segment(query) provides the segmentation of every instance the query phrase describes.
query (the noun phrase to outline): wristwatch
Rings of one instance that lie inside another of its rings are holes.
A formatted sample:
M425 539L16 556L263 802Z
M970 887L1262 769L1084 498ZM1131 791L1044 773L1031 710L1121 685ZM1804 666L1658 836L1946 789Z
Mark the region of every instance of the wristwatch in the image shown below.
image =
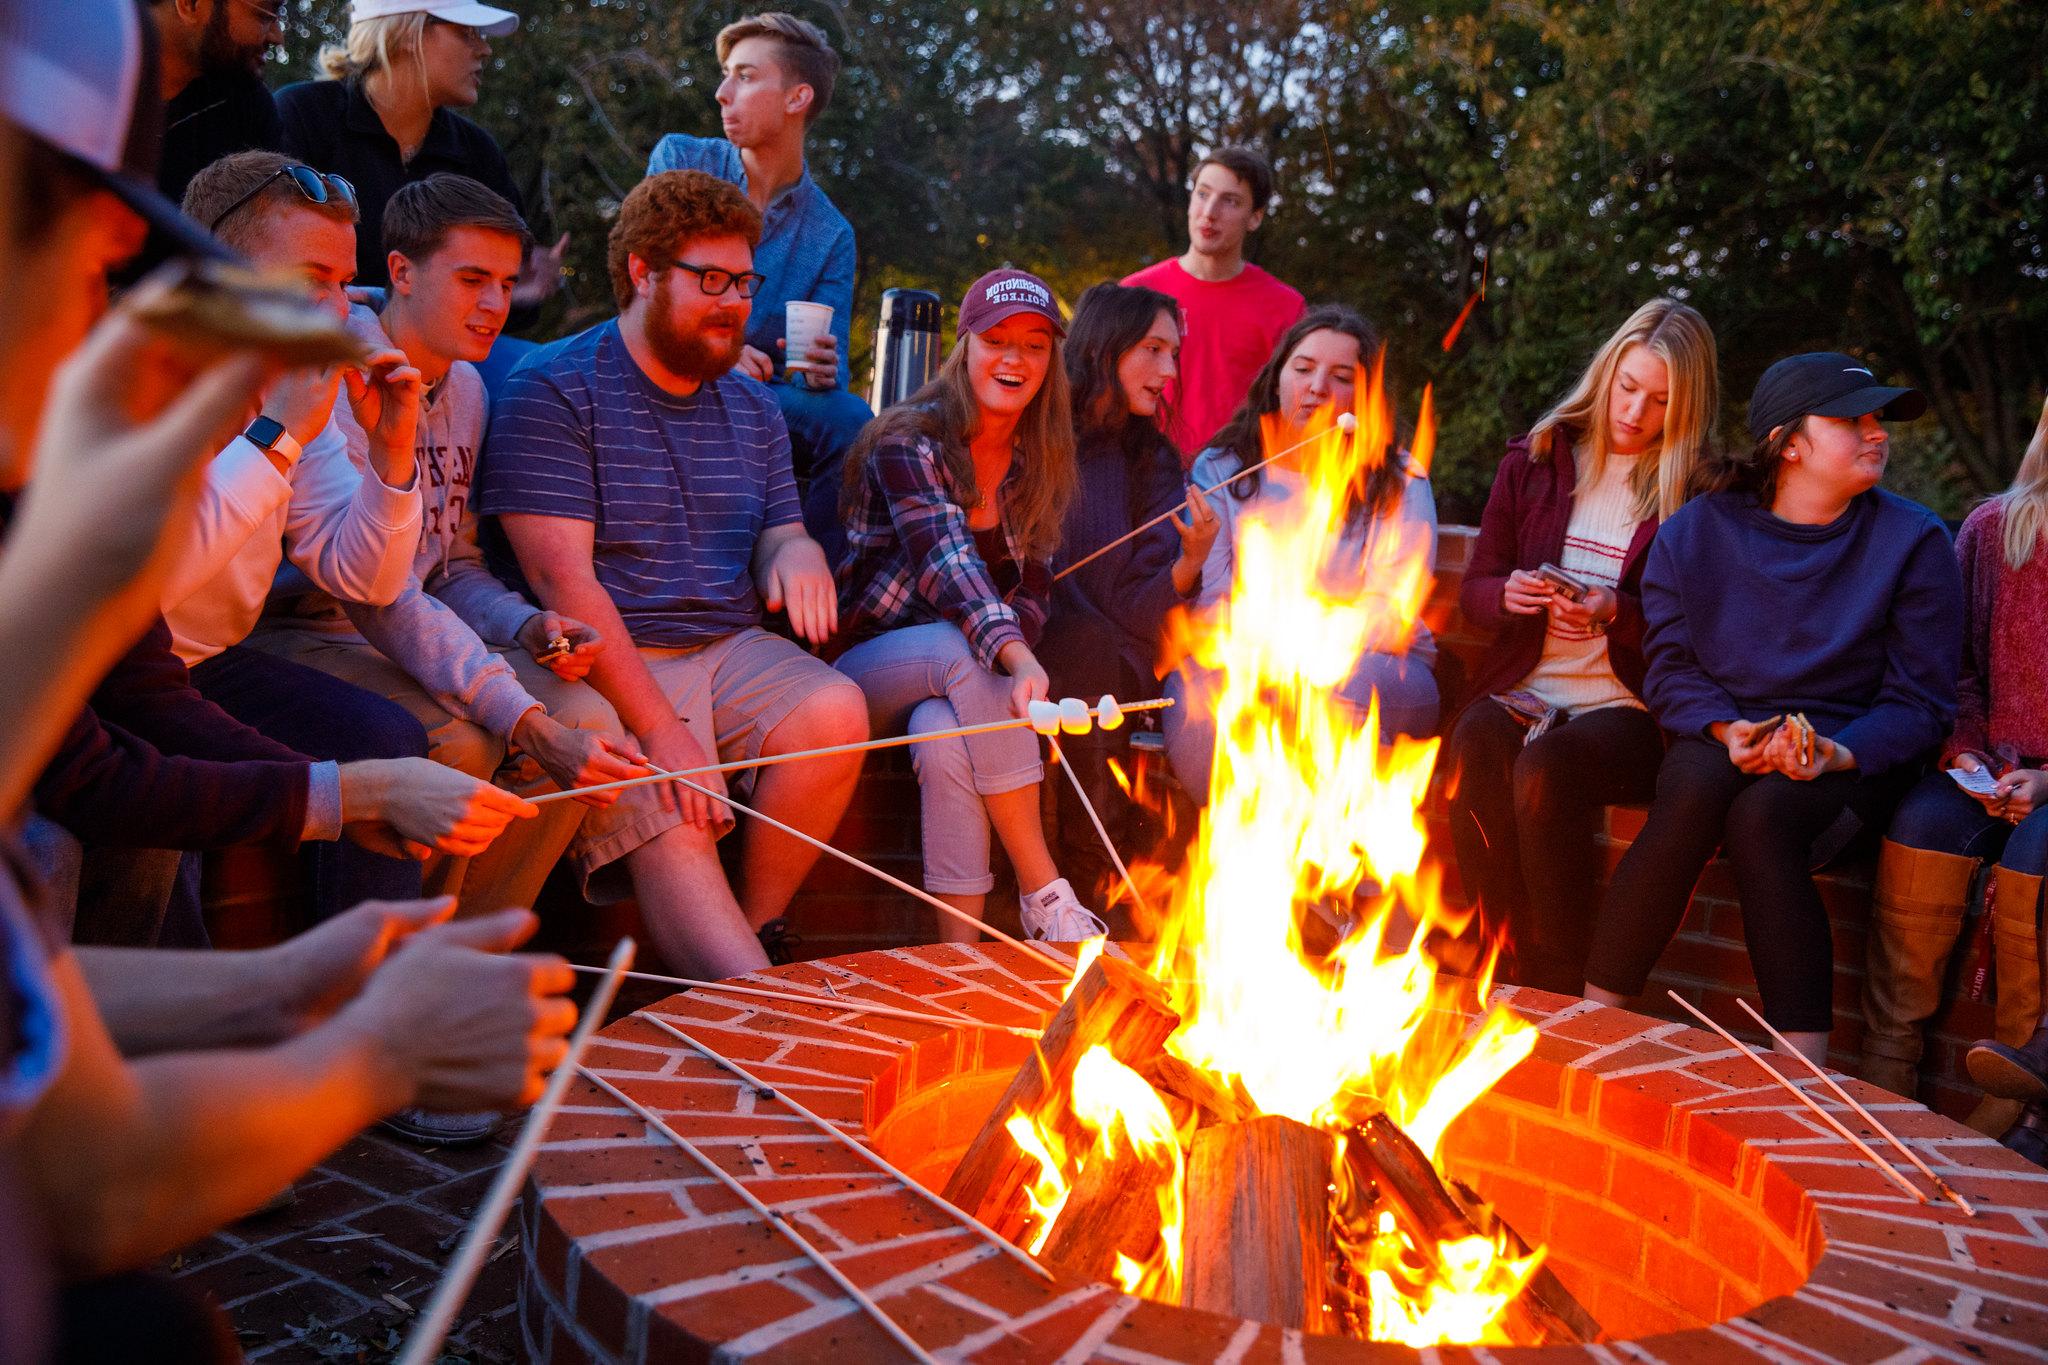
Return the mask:
M282 473L294 464L303 452L299 442L288 433L282 423L268 416L259 416L245 429L244 438L271 457Z

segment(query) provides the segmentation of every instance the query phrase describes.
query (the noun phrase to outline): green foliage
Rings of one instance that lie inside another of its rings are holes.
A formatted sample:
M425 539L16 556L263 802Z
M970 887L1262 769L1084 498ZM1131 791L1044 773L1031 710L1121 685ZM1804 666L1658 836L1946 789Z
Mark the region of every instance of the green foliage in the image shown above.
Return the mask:
M1442 427L1437 477L1446 518L1474 518L1502 443L1562 392L1598 342L1645 297L1671 291L1705 312L1721 342L1725 441L1741 441L1740 404L1764 365L1795 350L1847 346L1929 393L1934 413L1908 436L1915 492L1954 508L2010 479L2048 376L2048 7L2031 0L1439 0L889 0L861 7L806 0L791 7L829 30L847 60L837 95L812 135L811 169L856 226L861 252L855 370L881 289L916 284L951 300L980 271L1007 261L1039 270L1066 296L1180 248L1187 170L1204 149L1239 139L1265 146L1279 167L1284 197L1256 243L1257 258L1310 295L1360 305L1390 337L1389 372L1411 416L1422 382L1434 383ZM570 231L575 278L542 327L555 332L610 311L602 261L607 222L662 132L716 133L714 33L747 6L629 0L521 0L523 29L501 42L476 117L502 141L544 231ZM308 73L318 40L340 37L345 0L309 0L286 58L290 76ZM1487 294L1448 353L1439 340L1484 277Z

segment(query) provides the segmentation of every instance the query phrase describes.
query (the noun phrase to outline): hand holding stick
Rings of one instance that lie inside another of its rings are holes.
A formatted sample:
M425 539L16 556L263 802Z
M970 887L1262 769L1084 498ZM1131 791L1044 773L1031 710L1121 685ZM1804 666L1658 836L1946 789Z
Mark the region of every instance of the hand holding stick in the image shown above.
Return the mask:
M1184 505L1178 503L1171 509L1150 519L1054 574L1055 582L1071 574L1120 545L1124 544L1163 522L1177 517ZM1264 467L1324 437L1326 433L1318 432L1244 469L1237 471L1214 485L1196 490L1203 498L1212 495L1236 480ZM1342 413L1336 418L1335 429L1345 436L1354 434L1358 420L1352 413Z
M399 1359L399 1365L430 1365L437 1357L456 1314L469 1295L487 1249L505 1219L571 1080L577 1075L588 1041L609 1010L623 976L633 959L636 946L631 938L622 938L611 955L606 976L585 1006L582 1018L541 1099L530 1112L518 1138L500 1169L427 1309L419 1319Z

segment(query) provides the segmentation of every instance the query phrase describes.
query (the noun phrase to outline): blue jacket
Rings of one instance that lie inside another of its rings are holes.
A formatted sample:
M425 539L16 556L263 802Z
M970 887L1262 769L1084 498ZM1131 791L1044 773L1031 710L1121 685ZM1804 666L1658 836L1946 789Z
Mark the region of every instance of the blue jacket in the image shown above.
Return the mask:
M1663 525L1652 545L1643 580L1647 674L1643 696L1656 720L1673 733L1699 735L1716 722L1803 711L1819 732L1847 745L1863 772L1873 775L1917 761L1938 748L1954 721L1964 610L1960 571L1946 530L1929 510L1879 488L1860 495L1839 518L1825 526L1794 525L1774 517L1746 493L1722 492L1695 498Z

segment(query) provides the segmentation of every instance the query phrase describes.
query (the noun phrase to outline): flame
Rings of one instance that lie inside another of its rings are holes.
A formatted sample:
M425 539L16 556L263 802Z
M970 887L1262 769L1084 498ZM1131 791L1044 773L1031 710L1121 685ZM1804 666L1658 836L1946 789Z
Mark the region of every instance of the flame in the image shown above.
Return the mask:
M1423 806L1438 756L1438 740L1383 739L1377 696L1358 706L1340 695L1362 654L1407 649L1432 586L1430 531L1359 511L1373 474L1393 458L1424 473L1434 451L1434 406L1426 390L1410 450L1399 453L1379 356L1358 393L1355 434L1346 434L1330 409L1314 414L1294 463L1267 467L1291 492L1240 523L1233 593L1217 619L1191 623L1176 643L1194 663L1217 729L1211 792L1185 868L1174 881L1151 971L1167 988L1183 1020L1167 1049L1248 1096L1259 1110L1339 1132L1362 1116L1382 1111L1436 1161L1450 1122L1532 1051L1535 1030L1504 1010L1483 1010L1495 952L1476 945L1477 979L1444 974L1431 948L1467 932L1471 918L1443 906L1436 869L1424 863ZM1366 1225L1334 1228L1351 1284L1365 1287L1373 1338L1417 1344L1498 1341L1498 1322L1543 1255L1515 1256L1485 1236L1417 1248L1381 1209ZM1088 1129L1099 1151L1120 1132L1172 1151L1174 1176L1161 1184L1162 1226L1179 1226L1180 1147L1157 1094L1105 1053L1109 1069L1093 1063ZM1087 1153L1070 1155L1021 1113L1041 1160L1045 1243ZM1163 1238L1152 1262L1118 1261L1117 1280L1146 1294L1180 1278L1178 1237ZM1268 424L1266 447L1278 452L1302 437ZM1083 1082L1076 1072L1073 1111L1081 1117Z

